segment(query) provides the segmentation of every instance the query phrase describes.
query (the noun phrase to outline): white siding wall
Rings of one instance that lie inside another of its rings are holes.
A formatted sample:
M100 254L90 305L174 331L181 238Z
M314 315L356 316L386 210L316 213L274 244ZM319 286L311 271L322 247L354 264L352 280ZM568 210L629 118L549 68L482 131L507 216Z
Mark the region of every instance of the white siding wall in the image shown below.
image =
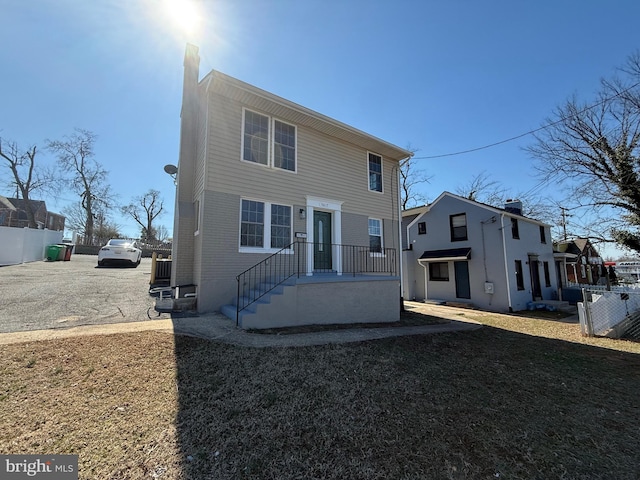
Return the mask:
M546 234L547 244L540 243L539 225L519 218L520 241L512 238L510 217L504 214L504 240L502 232L501 214L492 212L483 207L448 196L444 196L410 228L409 236L413 242L413 249L405 253L408 265L413 263L413 275L408 277L408 283L405 289L409 299L413 296L422 301L425 296L425 271L416 260L427 250L434 250L470 247L469 271L471 294L470 302L484 310L509 311L509 289L511 293L511 305L514 311L526 309L527 303L532 300L531 281L529 273L528 254L538 254L540 281L544 299L554 299L557 290L550 233L547 228ZM464 301L456 298L455 279L453 262L449 262L449 281L427 281L427 297L433 300ZM466 213L468 241L451 242L449 216L457 213ZM515 264L516 258L522 261L525 289L519 292L516 287ZM545 287L543 261L549 262L551 287ZM426 221L426 235L418 235L417 222ZM485 282L493 282L494 294L485 293ZM506 241L506 264L503 244Z

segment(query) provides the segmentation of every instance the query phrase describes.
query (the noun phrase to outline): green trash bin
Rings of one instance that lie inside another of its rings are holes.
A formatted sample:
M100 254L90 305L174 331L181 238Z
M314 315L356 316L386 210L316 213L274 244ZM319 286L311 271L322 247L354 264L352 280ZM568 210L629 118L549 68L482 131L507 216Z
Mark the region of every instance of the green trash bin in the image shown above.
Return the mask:
M49 245L47 248L46 252L46 256L48 261L54 261L58 260L61 251L63 247L62 247L58 245Z

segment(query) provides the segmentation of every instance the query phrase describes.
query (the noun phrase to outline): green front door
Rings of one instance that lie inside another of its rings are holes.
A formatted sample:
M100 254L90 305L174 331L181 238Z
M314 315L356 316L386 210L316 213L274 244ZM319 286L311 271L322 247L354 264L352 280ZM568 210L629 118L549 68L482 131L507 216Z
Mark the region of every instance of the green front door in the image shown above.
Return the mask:
M314 270L332 270L332 255L331 240L332 236L331 227L331 212L314 211L314 231L313 235L314 247Z
M458 298L470 299L470 284L468 262L466 261L455 261L454 264L456 294L457 299Z

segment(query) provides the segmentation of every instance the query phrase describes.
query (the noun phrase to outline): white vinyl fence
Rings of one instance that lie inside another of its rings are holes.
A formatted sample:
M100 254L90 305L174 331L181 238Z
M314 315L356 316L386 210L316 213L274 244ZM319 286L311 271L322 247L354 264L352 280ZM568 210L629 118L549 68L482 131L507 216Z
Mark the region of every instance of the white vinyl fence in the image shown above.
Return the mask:
M0 266L11 265L44 260L47 246L61 243L63 238L63 232L47 230L9 227L0 227Z
M605 336L615 338L640 338L640 290L633 288L614 287L611 291L591 287L583 289L584 302L578 303L578 310L581 328L583 335L592 336Z

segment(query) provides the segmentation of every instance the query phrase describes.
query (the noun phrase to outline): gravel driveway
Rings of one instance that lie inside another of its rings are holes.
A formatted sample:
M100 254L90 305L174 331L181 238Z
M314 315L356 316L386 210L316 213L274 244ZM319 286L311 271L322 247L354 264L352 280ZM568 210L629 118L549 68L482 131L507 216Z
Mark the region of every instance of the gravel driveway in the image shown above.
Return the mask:
M159 318L154 309L155 299L148 294L151 262L151 258L143 258L138 268L122 267L97 267L97 255L73 255L70 261L64 262L60 261L52 262L40 261L11 266L0 267L0 333L33 330L66 328L75 326L140 321Z

